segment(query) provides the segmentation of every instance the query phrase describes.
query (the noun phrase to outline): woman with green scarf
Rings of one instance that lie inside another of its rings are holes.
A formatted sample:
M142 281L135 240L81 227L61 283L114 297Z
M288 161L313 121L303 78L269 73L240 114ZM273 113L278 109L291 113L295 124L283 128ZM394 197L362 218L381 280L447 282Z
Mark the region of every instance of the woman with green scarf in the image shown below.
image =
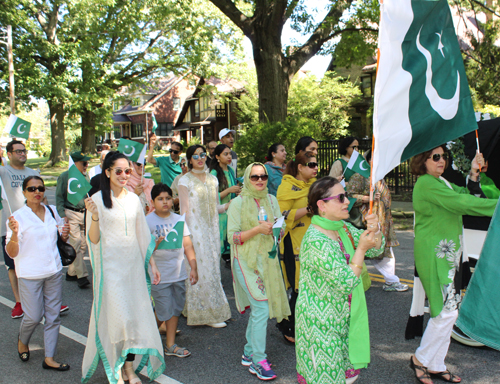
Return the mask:
M296 350L298 381L302 384L343 384L353 382L359 374L359 369L367 367L370 360L370 351L367 309L363 287L360 279L364 257L377 257L383 252L385 241L381 232L377 216L373 214L366 216L368 230L362 231L343 221L349 217L349 202L343 187L336 178L324 177L311 186L308 197L309 206L313 214L311 225L304 236L300 253L301 267L299 286L299 294L296 306Z
M270 380L276 377L267 360L266 345L267 324L269 318L276 318L278 322L287 318L290 314L285 287L276 250L277 239L273 235L273 222L281 216L279 205L275 197L269 194L267 188L268 173L262 163L253 163L247 167L244 177L244 184L241 194L232 201L228 211L228 240L231 245L231 261L236 305L239 312L244 313L247 308L251 307L251 314L248 324L246 334L247 344L245 345L241 363L249 367L249 371L262 380ZM267 215L267 221L259 221L259 212L263 207Z

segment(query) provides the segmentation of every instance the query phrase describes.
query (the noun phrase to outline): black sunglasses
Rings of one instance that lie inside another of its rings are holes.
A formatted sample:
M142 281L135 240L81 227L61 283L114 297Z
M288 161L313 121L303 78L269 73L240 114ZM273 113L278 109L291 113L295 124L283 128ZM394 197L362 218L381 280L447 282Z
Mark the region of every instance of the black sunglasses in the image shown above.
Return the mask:
M440 161L441 157L444 161L447 161L449 157L450 156L446 153L442 153L444 154L434 154L428 158L430 159L431 157L433 161L436 162Z
M27 187L26 190L31 193L32 193L38 190L40 192L45 192L46 189L45 186L29 186L31 187Z
M307 166L312 169L316 168L317 166L318 168L318 163L316 162L309 162L305 164Z
M178 154L181 152L178 150L169 149L169 152L174 154Z
M348 200L348 193L346 192L335 196L333 196L323 199L320 200L324 201L328 201L334 199L338 199L338 200L342 205L347 198Z
M268 175L252 175L249 177L251 181L258 181L260 179L263 181L267 181L268 179Z

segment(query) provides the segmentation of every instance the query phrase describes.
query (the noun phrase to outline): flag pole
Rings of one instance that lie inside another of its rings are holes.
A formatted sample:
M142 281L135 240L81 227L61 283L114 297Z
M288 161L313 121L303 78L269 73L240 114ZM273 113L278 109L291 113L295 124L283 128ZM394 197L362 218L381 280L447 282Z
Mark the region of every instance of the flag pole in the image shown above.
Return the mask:
M476 128L475 132L476 136L477 149L477 153L480 153L479 141L478 136L478 131ZM481 167L481 165L479 165L479 171L482 172Z
M370 173L370 203L369 214L372 214L373 210L373 196L374 192L373 181L373 169L374 149L374 145L375 139L373 135L372 140L372 142L370 168L371 166Z

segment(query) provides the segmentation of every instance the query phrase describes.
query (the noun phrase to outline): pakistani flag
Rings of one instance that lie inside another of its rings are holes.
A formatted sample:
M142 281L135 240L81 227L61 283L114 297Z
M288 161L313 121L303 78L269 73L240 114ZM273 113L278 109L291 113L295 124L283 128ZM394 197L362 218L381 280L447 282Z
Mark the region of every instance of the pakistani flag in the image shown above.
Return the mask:
M369 165L361 154L355 150L353 150L352 154L348 163L346 169L348 168L366 178L370 178L370 165Z
M128 157L130 161L143 164L144 162L146 151L146 147L145 145L135 141L124 139L120 139L119 144L117 151L122 153Z
M25 139L29 139L29 135L31 126L31 123L16 116L11 114L9 118L5 127L4 132L5 132L15 137L23 138Z
M153 122L152 133L154 134L156 130L158 127L158 126L154 113L152 113L152 124Z
M375 143L374 160L374 183L382 178L397 165L415 155L461 136L477 128L467 80L450 10L446 0L385 0L381 6L381 18L379 32L379 57L375 89L373 118Z
M182 215L176 223L172 227L168 227L162 226L162 228L157 229L157 234L166 238L159 244L158 249L164 249L169 250L182 248L183 244L183 239L185 219L185 215Z
M72 204L76 206L80 201L86 197L91 188L90 184L82 173L78 170L70 155L69 160L68 185L67 186L67 200Z

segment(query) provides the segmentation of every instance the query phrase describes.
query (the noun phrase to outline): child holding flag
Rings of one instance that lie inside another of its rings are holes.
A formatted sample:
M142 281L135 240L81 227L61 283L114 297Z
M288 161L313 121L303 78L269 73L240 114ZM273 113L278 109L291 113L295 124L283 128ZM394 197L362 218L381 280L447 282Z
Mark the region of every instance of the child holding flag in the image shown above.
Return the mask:
M189 279L192 286L198 282L197 263L194 248L190 237L190 233L183 216L171 212L173 204L172 190L166 184L160 183L152 187L151 194L155 211L145 217L151 232L157 239L153 257L162 277L160 284L151 286L151 293L154 300L156 314L159 327L164 321L166 325L166 339L165 356L176 356L182 358L190 356L191 352L184 348L178 347L175 342L178 319L184 307L186 294L186 288L185 281L188 277L184 261L184 253L191 268Z

